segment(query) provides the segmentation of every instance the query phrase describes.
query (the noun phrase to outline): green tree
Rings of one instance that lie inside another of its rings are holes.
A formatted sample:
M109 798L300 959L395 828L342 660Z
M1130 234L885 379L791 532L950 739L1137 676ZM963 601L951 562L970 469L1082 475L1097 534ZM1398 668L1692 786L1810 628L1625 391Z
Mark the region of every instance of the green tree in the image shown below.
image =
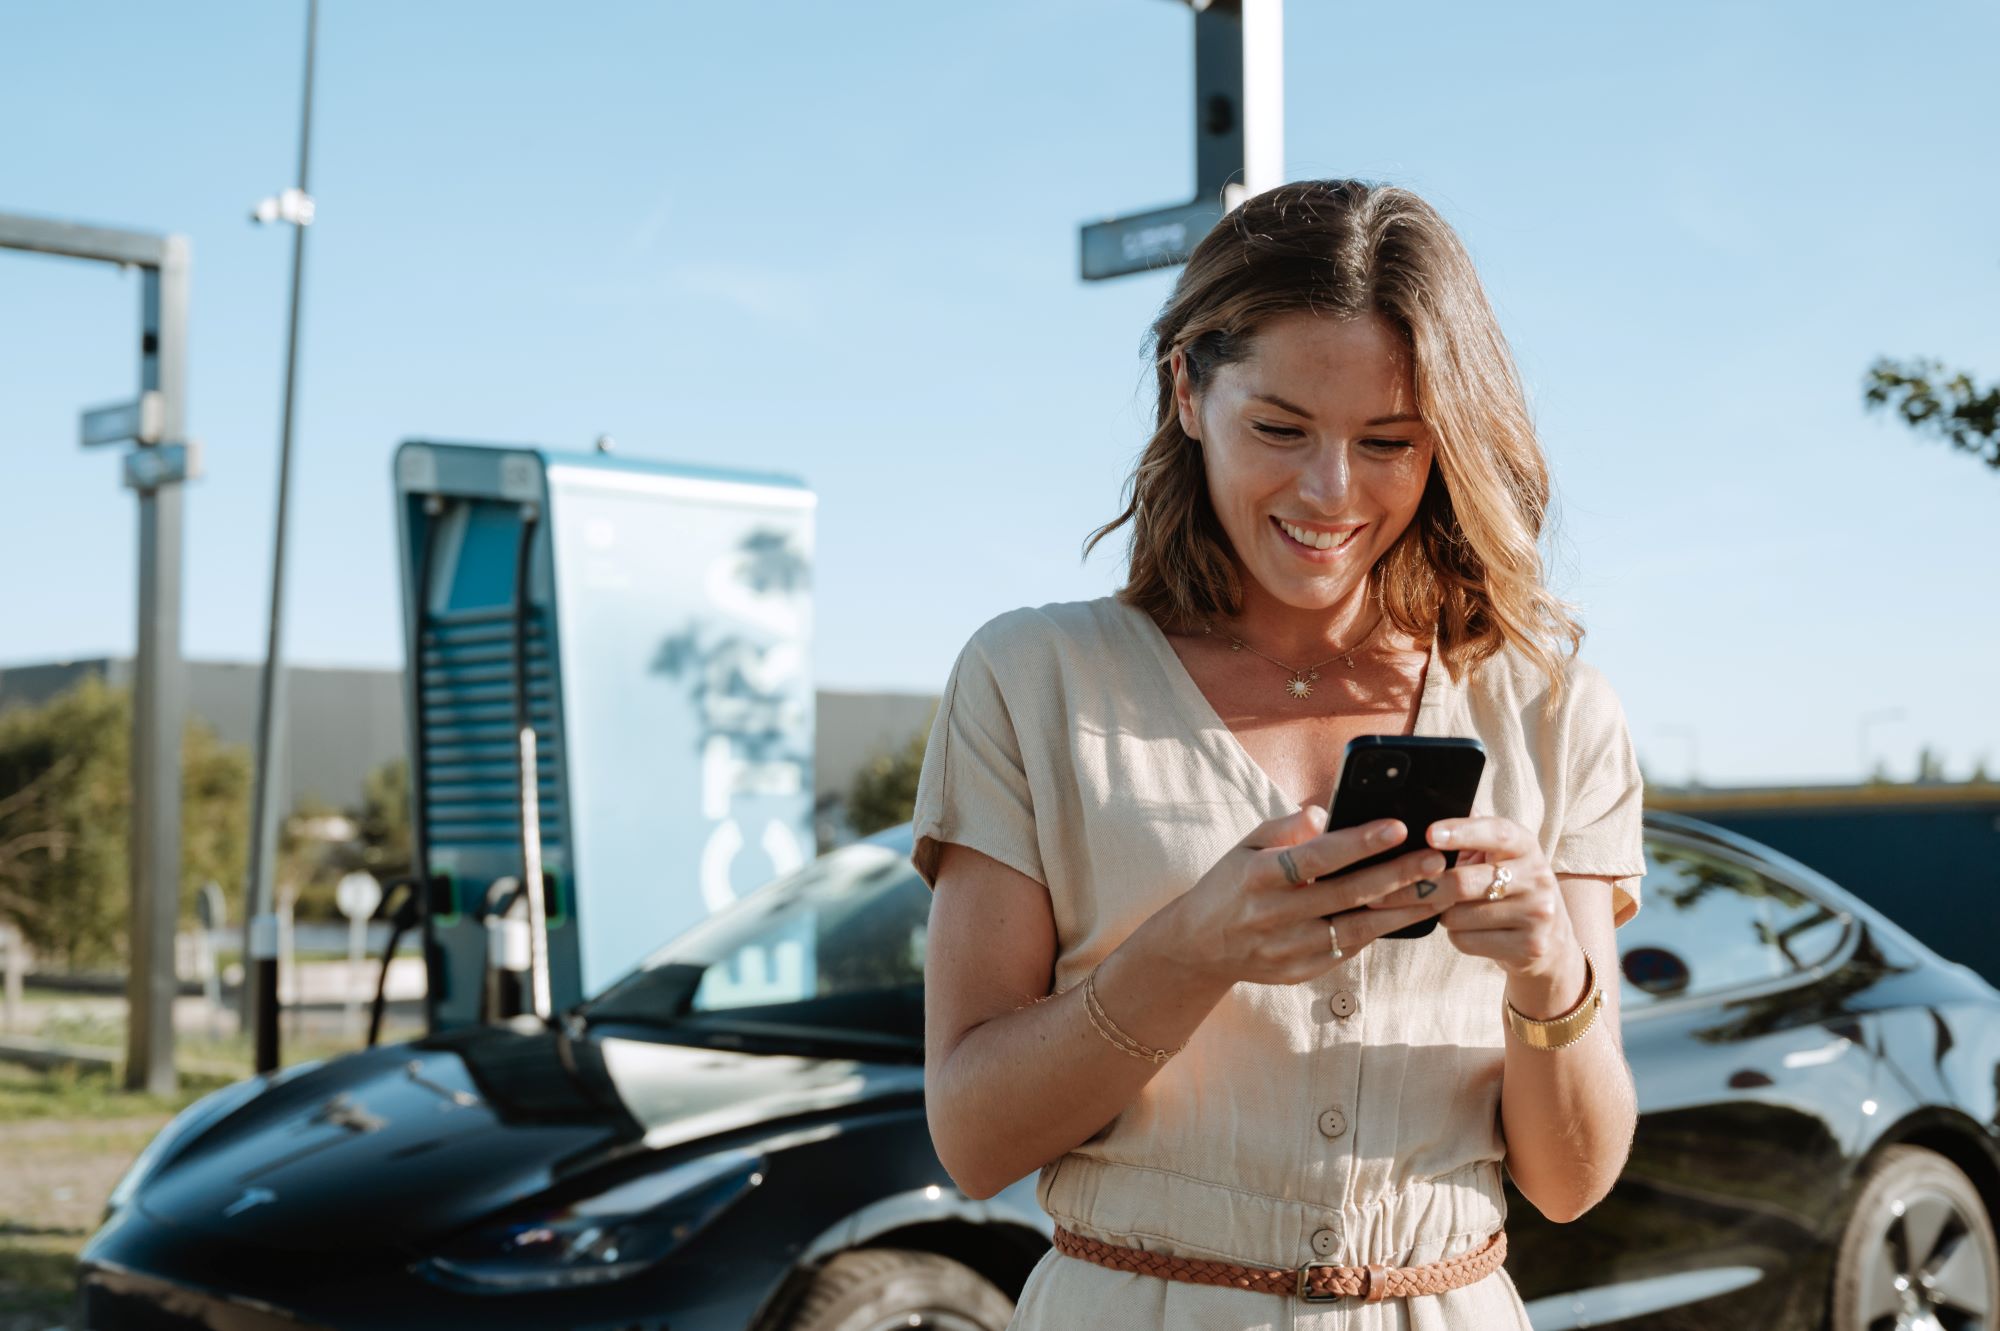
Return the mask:
M912 819L917 785L931 722L927 721L900 746L871 756L851 781L845 817L855 832L863 836Z
M408 872L411 862L408 763L399 758L375 767L365 778L360 804L343 810L311 794L301 799L281 827L277 882L290 884L296 891L296 918L336 920L345 918L338 913L336 888L340 877L357 870L368 872L384 884ZM330 839L310 833L337 818L353 824L352 837Z
M213 880L223 889L225 901L240 919L242 888L247 872L252 766L248 746L223 743L205 723L191 720L184 728L182 746L182 866L181 917L184 924L196 919L196 900L202 884Z
M131 693L92 677L40 706L0 713L0 911L14 920L36 950L73 968L113 963L124 955L129 909ZM228 892L240 892L247 834L248 754L242 747L222 744L204 724L190 720L182 736L182 868L180 890L183 918L190 918L200 885L213 878Z
M358 827L361 866L384 882L411 872L412 852L410 768L407 760L399 758L378 766L365 777L362 803L355 816Z
M330 839L318 831L330 821L348 818L347 812L312 793L301 796L279 826L278 849L273 879L275 900L281 904L288 886L294 895L294 914L296 919L341 920L336 903L336 886L339 878L356 866L351 840L340 838Z
M75 966L114 954L120 945L119 930L126 916L130 716L128 699L93 678L38 708L13 710L0 718L0 791L35 794L8 821L9 840L40 843L43 852L22 857L10 875L8 910L33 948Z
M1864 403L1866 410L1894 410L1912 430L1944 439L1953 448L1981 457L1990 468L2000 469L2000 385L1980 389L1966 372L1949 373L1940 361L1921 359L1901 363L1885 357L1879 359L1868 369L1864 389Z

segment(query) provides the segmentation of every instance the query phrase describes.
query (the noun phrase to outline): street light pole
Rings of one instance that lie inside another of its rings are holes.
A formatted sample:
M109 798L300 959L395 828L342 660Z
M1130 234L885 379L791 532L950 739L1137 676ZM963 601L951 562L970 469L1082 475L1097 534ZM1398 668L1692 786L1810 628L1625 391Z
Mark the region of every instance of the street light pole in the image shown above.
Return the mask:
M260 221L285 220L294 224L288 335L284 380L277 502L266 658L260 681L256 783L251 834L245 948L246 966L245 1007L254 1030L256 1071L271 1072L279 1066L277 992L278 934L273 885L280 813L276 806L277 781L284 766L285 733L282 635L289 484L294 427L298 341L306 234L313 215L309 173L315 44L318 0L308 0L306 53L297 187L261 204L254 215Z

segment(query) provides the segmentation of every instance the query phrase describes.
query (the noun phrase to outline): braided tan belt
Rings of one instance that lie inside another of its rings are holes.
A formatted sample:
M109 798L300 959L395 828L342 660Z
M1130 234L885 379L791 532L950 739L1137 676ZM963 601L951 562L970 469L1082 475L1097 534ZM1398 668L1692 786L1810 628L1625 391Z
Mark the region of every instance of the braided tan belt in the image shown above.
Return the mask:
M1439 1293L1469 1285L1487 1277L1501 1266L1508 1250L1504 1231L1497 1231L1484 1247L1444 1260L1411 1267L1349 1266L1312 1262L1295 1269L1253 1267L1212 1260L1181 1257L1105 1243L1056 1226L1053 1241L1058 1252L1116 1270L1182 1281L1298 1297L1311 1303L1356 1296L1368 1302Z

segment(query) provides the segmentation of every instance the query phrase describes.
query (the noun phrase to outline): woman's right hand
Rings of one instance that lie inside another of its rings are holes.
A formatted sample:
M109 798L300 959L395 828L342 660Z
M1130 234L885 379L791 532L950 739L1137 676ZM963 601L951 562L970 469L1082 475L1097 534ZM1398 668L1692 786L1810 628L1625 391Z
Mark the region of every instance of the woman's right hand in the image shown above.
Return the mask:
M1327 916L1353 910L1408 885L1438 878L1445 866L1441 852L1424 847L1336 880L1313 882L1401 842L1408 833L1399 821L1385 820L1332 832L1320 832L1327 815L1322 808L1310 807L1259 826L1214 864L1196 885L1169 906L1188 963L1220 982L1294 983L1314 978L1351 958L1374 939L1438 913L1430 903L1360 912L1337 921L1342 958L1333 958ZM1295 884L1280 856L1287 852L1300 884Z

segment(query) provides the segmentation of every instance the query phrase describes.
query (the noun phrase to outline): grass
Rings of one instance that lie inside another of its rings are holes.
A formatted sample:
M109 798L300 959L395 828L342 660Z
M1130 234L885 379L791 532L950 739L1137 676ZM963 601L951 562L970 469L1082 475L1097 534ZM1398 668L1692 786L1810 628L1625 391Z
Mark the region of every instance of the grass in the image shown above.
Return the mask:
M106 1196L131 1160L171 1116L203 1095L252 1073L252 1050L248 1036L213 1037L183 1029L174 1042L180 1087L170 1096L123 1091L120 1071L71 1067L41 1070L0 1061L0 1238L0 1331L44 1331L73 1317L74 1262L100 1219ZM127 1036L120 1006L50 994L35 1029L41 1038L78 1046L122 1051ZM362 1042L338 1024L309 1025L310 1035L288 1028L282 1045L287 1065L353 1052ZM393 1016L385 1023L384 1042L392 1043L421 1034L420 1023ZM30 988L28 1001L40 1004L44 995Z
M234 1071L232 1080L251 1075L253 1068L253 1045L247 1033L219 1037L184 1029L175 1036L175 1058L185 1081L191 1077L213 1081L216 1074ZM67 1011L46 1017L36 1034L41 1038L79 1047L122 1050L128 1036L122 1019L103 1012ZM288 1020L282 1041L283 1063L290 1064L329 1057L359 1049L365 1037L338 1032L300 1034ZM386 1044L415 1038L422 1033L421 1022L390 1014L383 1024L382 1042Z
M0 1062L0 1155L10 1158L10 1168L0 1172L0 1331L36 1331L63 1323L72 1311L75 1262L118 1175L170 1115L220 1083L213 1079L185 1078L177 1095L164 1097L123 1092L110 1074L73 1069L34 1070Z
M35 1331L59 1324L72 1311L75 1260L84 1238L81 1234L35 1232L0 1222L0 1331Z
M0 1062L0 1124L52 1119L70 1123L140 1118L171 1115L203 1095L227 1083L228 1078L183 1075L179 1092L169 1098L122 1090L110 1074L73 1068L35 1070Z

